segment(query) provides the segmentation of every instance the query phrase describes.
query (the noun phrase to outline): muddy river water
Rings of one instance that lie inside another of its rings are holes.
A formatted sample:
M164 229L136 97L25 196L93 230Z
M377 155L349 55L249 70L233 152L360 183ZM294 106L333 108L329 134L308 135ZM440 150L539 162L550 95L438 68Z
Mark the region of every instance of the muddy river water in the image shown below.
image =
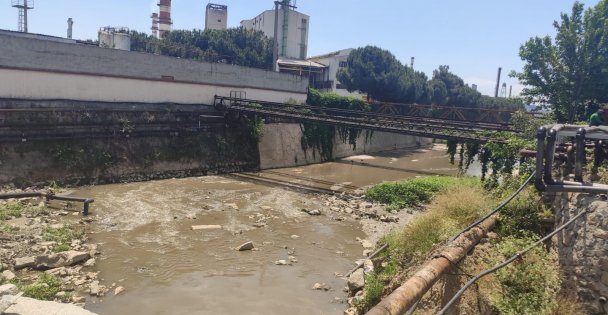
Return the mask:
M114 284L125 287L127 291L117 296L110 292L101 300L89 301L87 308L100 314L341 314L346 307L343 289L345 281L334 274L345 274L362 255L363 248L356 238L367 238L358 221L349 218L343 221L332 220L327 216L309 216L300 209L319 209L323 212L327 207L318 195L319 191L350 191L382 181L437 174L453 175L458 172L449 162L442 145L431 148L397 151L369 156L357 156L323 164L250 173L87 187L78 190L74 194L96 198L93 210L95 221L91 228L90 243L100 243L103 254L96 264L104 284ZM257 248L253 251L237 252L234 248L247 241L252 241ZM220 230L192 230L192 225L222 225ZM314 283L326 283L330 291L311 290ZM275 265L276 260L291 260L296 261L288 265Z

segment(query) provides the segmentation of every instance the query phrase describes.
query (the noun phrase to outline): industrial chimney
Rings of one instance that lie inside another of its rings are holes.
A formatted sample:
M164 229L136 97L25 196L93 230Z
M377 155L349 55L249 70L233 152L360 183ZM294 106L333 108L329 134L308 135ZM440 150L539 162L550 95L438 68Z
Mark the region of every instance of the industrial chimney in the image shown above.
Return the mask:
M159 18L158 13L152 13L152 17L151 15L152 21L152 25L151 29L152 31L152 35L157 38L159 38L159 33L158 35L159 28L158 23L159 25Z
M68 39L72 39L73 22L73 20L74 19L70 18L67 20L68 26L67 33L67 37Z
M166 34L172 30L171 9L171 0L160 0L158 6L159 4L159 38L163 38Z

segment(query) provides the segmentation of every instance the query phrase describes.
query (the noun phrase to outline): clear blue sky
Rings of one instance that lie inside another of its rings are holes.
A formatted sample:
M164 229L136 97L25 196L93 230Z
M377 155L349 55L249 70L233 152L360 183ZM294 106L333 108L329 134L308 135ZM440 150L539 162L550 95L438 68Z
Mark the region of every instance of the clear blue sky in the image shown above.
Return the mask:
M554 34L553 21L559 18L560 12L570 12L574 0L460 0L297 0L298 11L311 16L309 40L309 55L315 55L346 48L374 45L390 50L404 63L409 63L410 57L415 56L415 68L424 71L430 76L439 65L446 64L469 84L476 83L483 94L493 94L497 68L503 66L503 79L514 86L515 93L519 88L514 80L507 77L508 71L521 69L522 63L518 55L519 46L531 36ZM151 23L149 16L157 8L155 0L37 0L29 16L29 32L66 37L66 21L71 16L74 20L74 37L78 39L94 39L98 28L102 26L125 26L135 30L149 32ZM174 29L204 28L204 8L208 1L184 0L173 0L173 15ZM253 18L262 11L273 7L273 0L218 0L213 3L229 5L229 26L238 26L241 20ZM10 6L11 0L0 0L0 29L17 30L17 10ZM599 0L582 1L587 7L597 4Z

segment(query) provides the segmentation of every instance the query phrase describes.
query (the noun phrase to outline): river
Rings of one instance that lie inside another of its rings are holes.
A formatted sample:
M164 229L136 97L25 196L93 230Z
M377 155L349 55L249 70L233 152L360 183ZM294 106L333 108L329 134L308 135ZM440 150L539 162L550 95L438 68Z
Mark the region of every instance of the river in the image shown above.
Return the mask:
M105 285L117 284L126 288L125 292L117 296L111 293L98 300L88 300L87 309L102 314L340 314L346 307L345 281L335 275L345 273L352 268L355 260L362 258L362 247L356 238L367 238L359 221L349 218L342 221L331 220L328 216L309 216L300 209L319 209L323 212L327 206L317 193L322 191L352 192L361 187L385 181L437 174L454 175L458 170L449 163L444 146L437 145L429 148L388 152L369 156L357 156L322 164L250 173L85 187L78 190L74 194L96 198L92 210L95 221L91 226L90 243L101 243L100 249L103 253L96 266ZM233 248L251 240L257 248L253 251L239 252ZM198 231L192 230L192 225L221 225L223 229ZM326 283L330 291L310 289L315 283ZM290 260L296 261L288 265L275 265L276 260Z

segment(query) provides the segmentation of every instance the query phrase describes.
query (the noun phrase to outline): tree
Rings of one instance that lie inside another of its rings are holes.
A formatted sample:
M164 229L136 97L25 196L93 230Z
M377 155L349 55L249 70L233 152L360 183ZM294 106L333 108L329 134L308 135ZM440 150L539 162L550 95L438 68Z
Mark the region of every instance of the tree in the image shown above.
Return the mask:
M143 33L132 31L131 36L132 50L188 59L226 63L266 69L270 69L272 65L272 52L273 42L261 32L249 30L240 27L224 30L194 30L190 31L178 30L170 32L162 39L158 39Z
M531 38L520 47L520 56L525 63L523 71L519 73L514 72L510 73L526 86L522 93L529 102L535 102L551 104L556 118L559 122L573 122L584 118L584 104L588 101L597 101L604 102L608 100L606 90L608 86L608 13L607 9L608 0L602 0L595 7L588 9L585 13L583 4L579 2L574 3L571 14L561 13L560 20L553 23L557 33L554 40L549 36Z

